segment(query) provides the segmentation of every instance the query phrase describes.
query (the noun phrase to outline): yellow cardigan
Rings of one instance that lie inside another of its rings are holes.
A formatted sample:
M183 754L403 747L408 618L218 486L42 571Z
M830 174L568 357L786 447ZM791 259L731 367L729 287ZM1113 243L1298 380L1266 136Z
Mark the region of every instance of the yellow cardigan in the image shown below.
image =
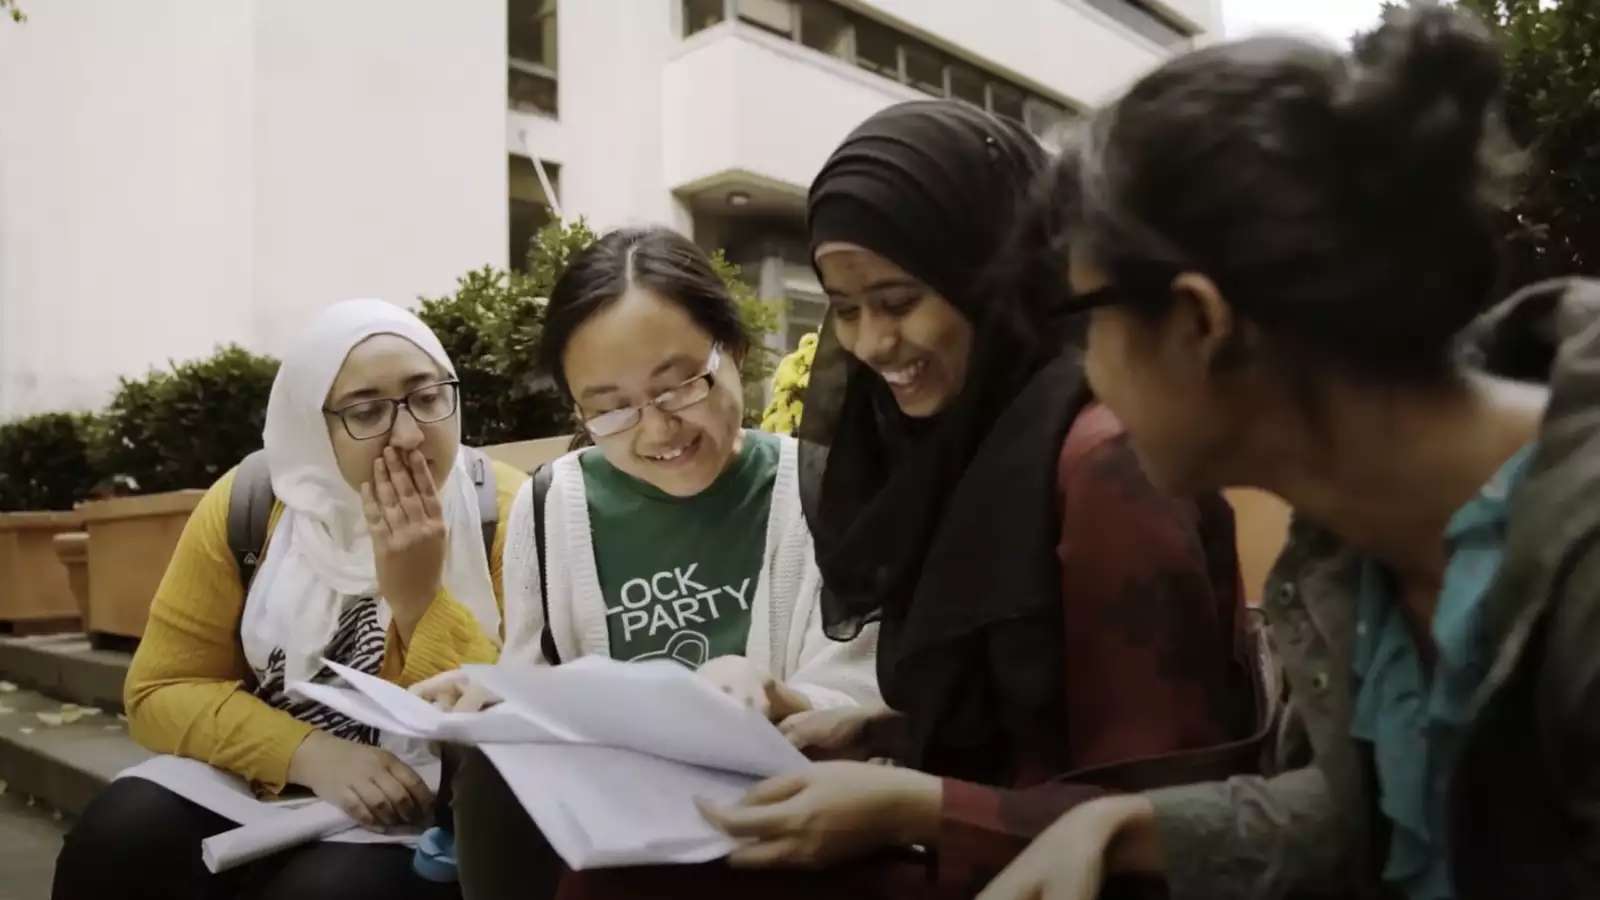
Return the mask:
M283 790L292 756L313 728L252 695L253 678L238 634L246 595L227 540L227 512L236 470L228 472L209 489L189 519L154 598L148 623L125 682L124 698L132 736L150 750L198 759L246 778L259 789L272 793ZM380 676L404 687L466 663L495 661L498 643L483 633L472 613L442 590L417 624L409 646L402 646L391 624ZM494 462L500 518L490 557L491 578L498 605L504 608L502 564L510 507L527 475L505 464ZM275 527L282 507L275 503L268 531Z

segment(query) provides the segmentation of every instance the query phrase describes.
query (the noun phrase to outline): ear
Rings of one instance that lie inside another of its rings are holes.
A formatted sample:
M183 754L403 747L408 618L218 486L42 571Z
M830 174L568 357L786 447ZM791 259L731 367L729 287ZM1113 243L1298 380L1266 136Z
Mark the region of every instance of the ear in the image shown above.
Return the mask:
M1206 275L1193 271L1180 273L1171 281L1172 309L1168 338L1174 343L1173 349L1193 360L1200 369L1210 370L1229 361L1240 337L1240 322L1214 282Z

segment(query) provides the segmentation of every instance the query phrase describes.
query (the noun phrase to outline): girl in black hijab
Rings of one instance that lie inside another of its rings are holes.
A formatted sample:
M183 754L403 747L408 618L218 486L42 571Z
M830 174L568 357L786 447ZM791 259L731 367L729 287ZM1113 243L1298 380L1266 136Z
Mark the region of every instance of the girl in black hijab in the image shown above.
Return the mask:
M957 102L918 102L895 106L868 119L835 151L812 186L809 213L813 258L832 307L811 371L801 426L802 498L826 585L820 606L829 635L848 640L873 623L880 629L879 676L888 706L851 713L802 713L779 724L794 743L822 762L757 785L733 808L702 807L709 821L744 841L723 864L583 871L562 879L560 900L626 897L970 897L1064 811L1100 795L1251 770L1260 738L1252 672L1255 647L1245 638L1229 508L1216 496L1193 502L1168 500L1146 481L1115 420L1084 388L1071 322L1061 316L1065 248L1047 243L1059 223L1021 208L1045 163L1043 150L1022 129Z
M1044 152L1022 129L962 103L915 101L885 110L861 125L833 154L812 186L809 209L813 259L832 306L813 365L802 421L802 494L824 577L824 628L841 641L880 623L879 677L889 709L795 716L780 726L798 746L830 762L758 785L737 808L705 810L711 821L749 842L730 855L733 867L815 867L898 846L927 846L938 884L957 894L971 892L1065 809L1096 794L1251 769L1262 715L1256 702L1253 642L1245 636L1230 511L1218 496L1181 502L1163 497L1145 480L1115 418L1093 401L1083 381L1071 323L1060 314L1065 252L1040 238L1058 230L1021 207L1044 166ZM895 767L836 760L891 756ZM1010 235L1015 259L1000 261Z

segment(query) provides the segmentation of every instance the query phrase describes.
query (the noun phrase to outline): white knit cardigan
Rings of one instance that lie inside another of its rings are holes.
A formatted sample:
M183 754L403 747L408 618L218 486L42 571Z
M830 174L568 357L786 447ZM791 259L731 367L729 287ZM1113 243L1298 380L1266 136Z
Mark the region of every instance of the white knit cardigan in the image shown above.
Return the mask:
M816 709L881 702L875 668L877 633L875 624L851 642L833 642L822 633L820 603L821 577L798 497L798 442L783 436L766 534L763 564L753 604L745 657L807 697ZM552 635L561 659L570 660L583 655L611 655L604 598L600 587L580 455L593 449L572 452L555 461L545 509L546 570L551 584L549 613ZM546 665L540 642L544 621L530 481L520 489L511 511L504 558L505 634L503 657Z

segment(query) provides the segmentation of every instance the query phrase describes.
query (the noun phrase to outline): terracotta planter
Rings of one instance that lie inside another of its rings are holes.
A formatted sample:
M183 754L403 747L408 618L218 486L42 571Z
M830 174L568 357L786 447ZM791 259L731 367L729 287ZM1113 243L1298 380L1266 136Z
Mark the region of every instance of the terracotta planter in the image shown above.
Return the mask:
M80 623L87 620L89 600L88 563L88 534L85 530L57 533L53 540L53 548L58 559L66 572L68 584L77 610Z
M529 473L539 465L552 460L564 454L573 437L568 435L482 447L483 452L493 459L507 464Z
M1274 495L1254 489L1230 489L1224 493L1235 511L1235 522L1240 568L1248 602L1253 606L1260 603L1268 573L1286 543L1291 509Z
M204 491L189 490L84 503L79 507L88 535L88 613L85 626L92 635L137 638L142 634L153 597L183 529Z
M81 518L75 513L53 512L0 513L0 623L16 633L43 633L74 630L80 627L81 613L74 599L67 576L54 551L52 541L59 534L81 529Z

